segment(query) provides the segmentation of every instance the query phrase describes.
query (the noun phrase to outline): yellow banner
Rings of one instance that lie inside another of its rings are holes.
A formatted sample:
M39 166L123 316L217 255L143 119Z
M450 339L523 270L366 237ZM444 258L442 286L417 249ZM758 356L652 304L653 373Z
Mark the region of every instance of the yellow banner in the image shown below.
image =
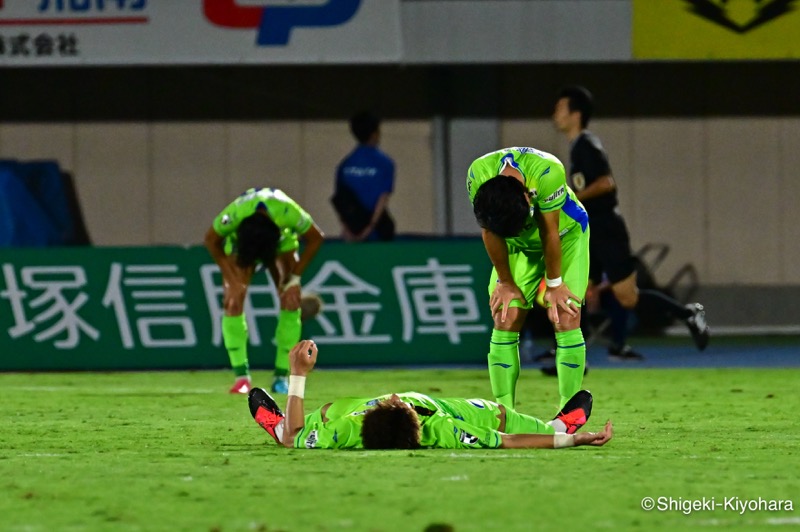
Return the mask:
M633 0L633 54L635 59L775 59L800 58L800 0Z

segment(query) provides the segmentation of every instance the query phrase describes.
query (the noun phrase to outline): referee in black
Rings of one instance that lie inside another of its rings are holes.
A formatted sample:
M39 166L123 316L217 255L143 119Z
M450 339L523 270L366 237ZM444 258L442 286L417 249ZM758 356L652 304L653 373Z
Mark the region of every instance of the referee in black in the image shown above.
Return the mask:
M554 125L570 140L570 155L568 183L588 211L592 234L590 240L590 290L609 287L614 297L607 298L608 306L607 311L611 320L612 342L609 348L609 357L618 360L642 360L642 356L631 349L627 343L629 314L643 298L648 298L655 307L685 322L698 349L705 349L709 340L709 329L706 322L704 307L698 303L682 304L658 290L638 290L636 276L637 259L632 255L628 231L618 205L616 184L612 174L607 155L598 137L586 129L594 111L593 97L585 87L569 86L559 92L553 115Z

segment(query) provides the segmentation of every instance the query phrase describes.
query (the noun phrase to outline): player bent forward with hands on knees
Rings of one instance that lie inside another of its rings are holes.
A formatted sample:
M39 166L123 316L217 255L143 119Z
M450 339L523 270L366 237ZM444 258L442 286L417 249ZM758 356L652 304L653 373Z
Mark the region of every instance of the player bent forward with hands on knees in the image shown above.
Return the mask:
M498 403L482 399L440 399L413 392L386 395L375 398L345 398L333 401L306 415L304 409L304 394L306 378L317 362L318 348L312 340L301 340L289 353L291 373L285 414L265 389L253 388L249 395L250 411L257 423L268 432L277 443L290 448L414 449L419 448L560 448L586 445L601 446L613 438L613 427L610 421L597 433L575 433L588 421L592 407L592 394L583 389L572 397L553 420L544 422L534 417L519 413Z

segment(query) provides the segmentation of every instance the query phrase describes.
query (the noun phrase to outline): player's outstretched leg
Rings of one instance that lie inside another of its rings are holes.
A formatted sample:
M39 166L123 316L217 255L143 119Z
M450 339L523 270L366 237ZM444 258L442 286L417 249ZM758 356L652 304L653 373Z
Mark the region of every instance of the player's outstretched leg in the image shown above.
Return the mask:
M254 388L249 392L248 401L250 412L257 424L267 431L278 444L281 444L281 438L283 430L283 423L284 415L275 401L264 389L258 388Z
M559 433L561 428L556 421L557 420L564 424L564 432L571 434L575 432L587 423L592 411L593 399L592 394L587 390L581 390L571 397L554 418L553 425Z

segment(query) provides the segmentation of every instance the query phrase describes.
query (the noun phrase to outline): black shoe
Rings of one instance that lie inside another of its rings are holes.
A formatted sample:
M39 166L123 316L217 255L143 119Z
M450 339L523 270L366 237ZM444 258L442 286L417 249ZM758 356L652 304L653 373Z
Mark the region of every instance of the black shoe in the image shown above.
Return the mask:
M552 348L548 350L541 353L532 359L536 362L547 363L553 363L555 359L556 353L556 348Z
M690 310L692 314L686 321L688 327L698 350L703 351L707 346L709 342L710 334L709 328L706 321L705 312L703 305L699 303L691 303L686 305L686 308Z
M284 415L272 397L264 389L258 388L252 388L248 397L248 401L250 412L257 424L270 434L275 441L280 445L281 439L282 429L275 428L284 420ZM276 433L280 430L281 434Z
M566 434L572 434L586 424L591 414L593 402L593 395L587 390L580 390L569 400L554 418L562 421L566 426Z
M645 357L635 351L630 346L626 345L621 348L613 347L609 347L608 354L609 359L614 361L631 362L643 361Z
M545 366L540 368L542 373L546 376L553 376L557 377L557 368L555 364L551 366ZM587 362L584 365L584 373L583 371L584 376L588 374L589 367Z

